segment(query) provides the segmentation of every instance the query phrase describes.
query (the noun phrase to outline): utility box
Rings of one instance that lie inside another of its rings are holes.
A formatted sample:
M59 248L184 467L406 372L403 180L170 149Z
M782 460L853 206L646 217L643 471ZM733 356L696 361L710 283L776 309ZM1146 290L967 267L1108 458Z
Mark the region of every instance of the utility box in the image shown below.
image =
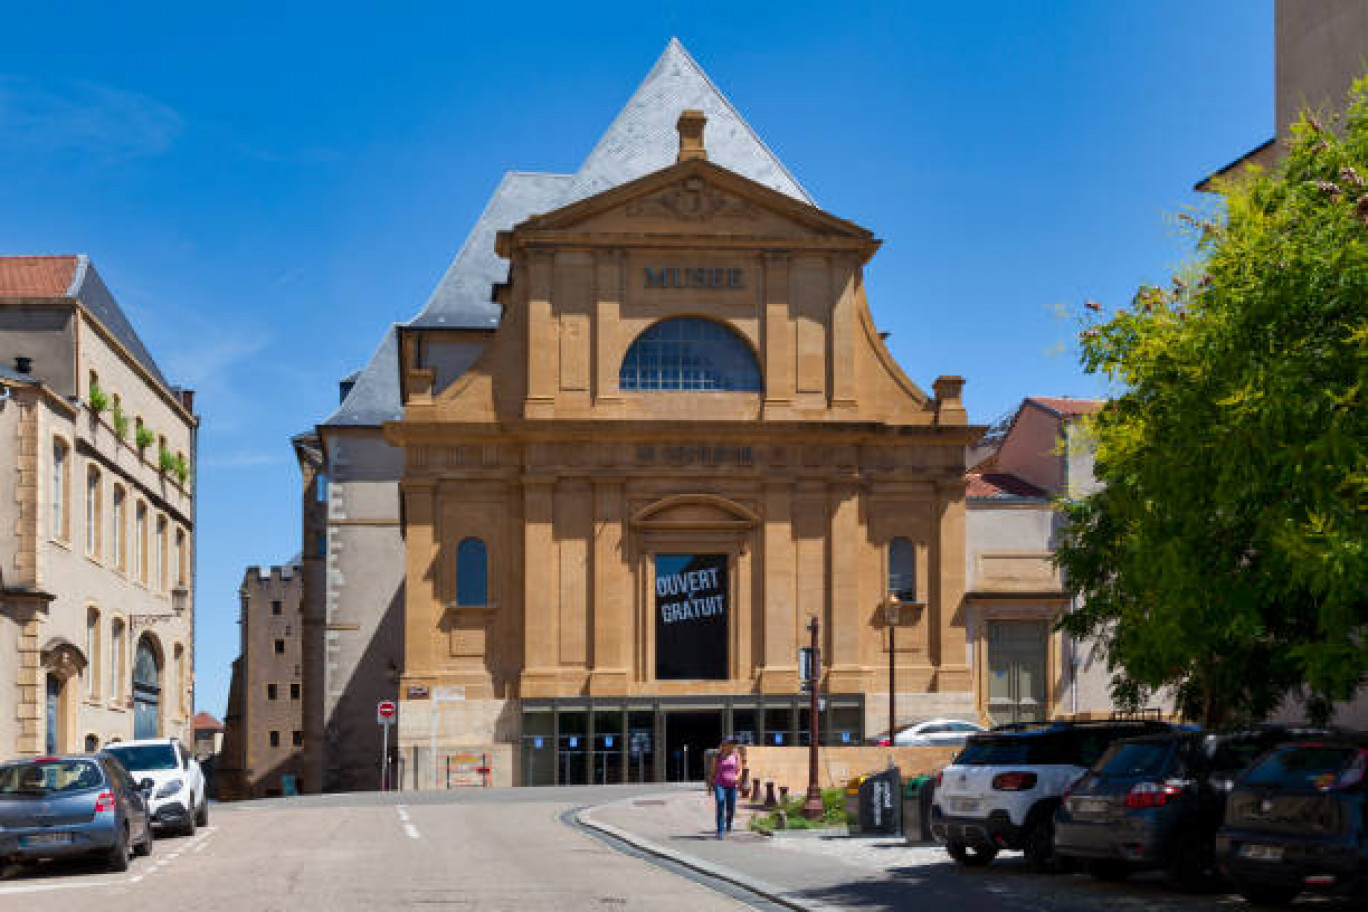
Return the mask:
M902 822L905 839L908 844L919 844L932 842L932 835L930 829L930 810L936 781L930 776L919 776L908 780L903 789L902 800Z
M857 777L847 785L847 810L850 811L853 802L855 813L851 815L850 831L853 835L874 836L879 835L896 836L901 833L901 772L894 766L886 770Z

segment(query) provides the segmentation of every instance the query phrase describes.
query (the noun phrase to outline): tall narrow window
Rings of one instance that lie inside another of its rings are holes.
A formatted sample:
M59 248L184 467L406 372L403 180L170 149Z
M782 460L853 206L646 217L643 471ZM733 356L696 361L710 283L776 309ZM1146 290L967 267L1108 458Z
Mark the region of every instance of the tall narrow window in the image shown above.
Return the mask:
M175 537L175 555L176 585L185 586L188 577L187 570L187 563L186 534L184 529L177 527Z
M101 669L99 636L100 632L100 613L98 609L93 606L87 608L87 623L86 652L87 666L85 676L87 699L97 699L99 690L99 674Z
M458 547L457 558L457 604L464 606L481 606L487 604L487 553L485 544L478 538L471 537L463 540Z
M126 524L125 505L126 497L124 488L116 484L113 489L111 527L111 554L115 567L121 571L127 569L126 554Z
M86 550L88 555L98 560L101 556L102 494L101 474L96 466L88 466L87 471L86 502Z
M135 518L134 547L134 572L138 580L144 584L148 583L148 559L147 552L148 540L147 517L147 508L145 503L139 502L136 507Z
M888 592L890 596L896 596L900 601L911 602L916 601L917 596L916 583L916 560L915 547L909 539L902 537L896 537L890 543L888 549Z
M61 540L68 540L68 473L69 447L63 440L57 439L53 441L52 460L51 496L52 510L51 516L52 522L51 537Z
M172 704L180 709L182 715L187 714L188 707L187 700L187 673L184 645L177 643L174 647L173 654L174 668L171 680L176 688L176 696Z
M167 533L168 523L165 516L159 515L156 521L156 534L153 557L154 565L153 580L152 584L155 589L163 591L167 588L166 581L167 551Z
M123 620L115 619L110 626L110 657L109 680L109 696L111 700L117 700L121 698L125 656L125 626Z

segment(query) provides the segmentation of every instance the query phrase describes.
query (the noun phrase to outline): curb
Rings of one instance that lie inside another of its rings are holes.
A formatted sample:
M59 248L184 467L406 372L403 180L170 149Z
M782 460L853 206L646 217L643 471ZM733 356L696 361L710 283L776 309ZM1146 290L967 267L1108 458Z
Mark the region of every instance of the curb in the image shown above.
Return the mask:
M615 826L594 819L593 811L605 805L576 810L575 818L579 824L626 843L645 853L671 862L711 878L725 882L755 894L770 902L801 912L839 912L840 907L802 897L782 887L749 876L737 871L665 847Z

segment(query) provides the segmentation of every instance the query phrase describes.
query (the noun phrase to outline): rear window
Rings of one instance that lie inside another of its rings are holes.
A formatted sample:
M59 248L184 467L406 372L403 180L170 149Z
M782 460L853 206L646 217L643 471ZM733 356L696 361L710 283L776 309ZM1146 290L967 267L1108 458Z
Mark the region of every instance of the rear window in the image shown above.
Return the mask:
M1217 773L1237 773L1244 770L1268 748L1268 744L1255 741L1235 741L1221 744L1214 753L1211 763L1211 769Z
M1357 751L1351 747L1337 746L1300 746L1290 745L1275 749L1244 776L1241 785L1266 786L1288 789L1328 788L1357 756Z
M90 760L66 760L32 761L0 767L0 796L43 795L73 792L100 787L105 781L97 764Z
M116 756L126 769L133 772L171 770L178 768L178 761L170 743L153 745L125 746L111 745L106 748L107 752Z
M1146 777L1159 775L1165 771L1172 746L1170 742L1141 742L1117 744L1112 746L1099 762L1097 770L1102 775L1116 777Z
M965 749L955 760L956 765L979 766L1055 764L1065 762L1060 756L1058 739L1039 736L1023 737L989 738L971 738Z

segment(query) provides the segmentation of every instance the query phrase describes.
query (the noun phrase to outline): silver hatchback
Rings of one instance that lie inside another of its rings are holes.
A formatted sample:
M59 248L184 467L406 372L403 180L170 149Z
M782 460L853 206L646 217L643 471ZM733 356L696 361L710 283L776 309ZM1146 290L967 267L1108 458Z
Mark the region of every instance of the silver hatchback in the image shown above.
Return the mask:
M130 854L149 855L154 841L146 806L146 796L117 759L106 753L91 755L47 757L14 761L0 767L0 861L19 862L93 855L104 859L111 870L126 871Z

